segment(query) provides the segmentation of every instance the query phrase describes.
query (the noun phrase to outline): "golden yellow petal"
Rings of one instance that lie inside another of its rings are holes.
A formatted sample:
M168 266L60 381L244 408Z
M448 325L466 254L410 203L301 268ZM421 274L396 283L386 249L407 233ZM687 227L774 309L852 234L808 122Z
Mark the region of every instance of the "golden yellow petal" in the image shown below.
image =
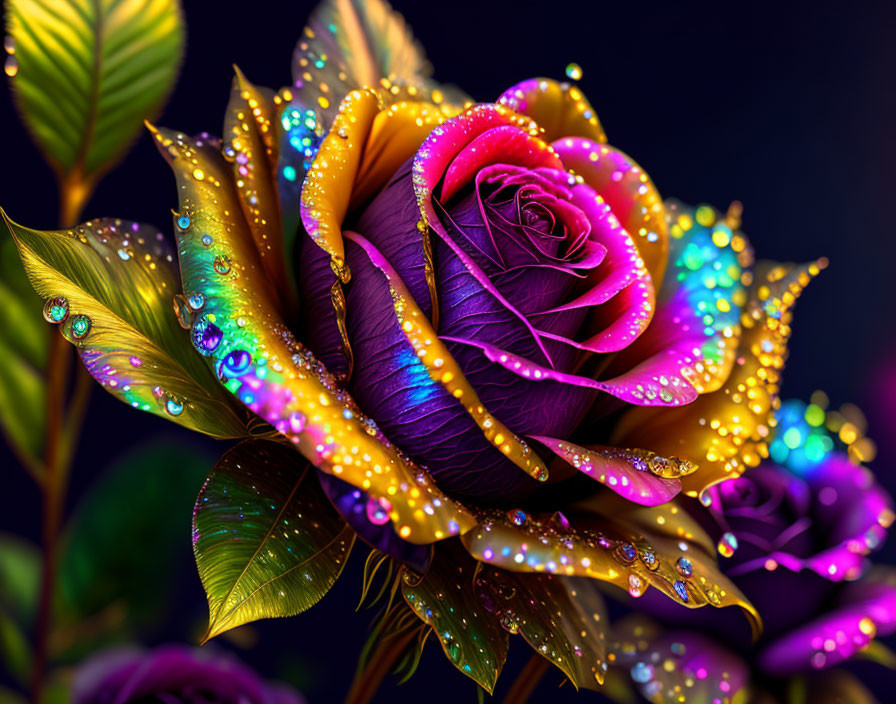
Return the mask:
M825 260L803 265L784 265L764 261L757 265L749 299L741 315L742 332L733 369L723 385L716 391L703 395L689 405L674 409L631 409L621 420L612 439L613 444L635 444L662 454L674 454L690 460L699 466L698 471L682 479L683 491L690 496L695 496L713 484L740 475L748 467L758 465L768 454L767 440L779 402L780 375L786 359L793 304L809 281L827 265Z
M475 522L462 507L442 494L425 473L400 454L339 386L335 379L294 339L265 292L263 267L241 212L232 171L218 151L208 144L201 144L180 133L157 131L156 139L176 174L181 207L178 216L178 250L185 293L203 295L203 303L191 322L194 345L226 380L225 384L247 407L292 441L300 452L321 470L337 476L381 500L401 537L416 543L429 543L470 528ZM198 168L204 171L204 179L196 179L193 173Z
M577 86L545 78L534 78L522 82L504 92L497 102L509 107L518 113L532 118L544 132L542 136L545 141L550 142L565 137L582 137L603 143L608 140L591 105Z

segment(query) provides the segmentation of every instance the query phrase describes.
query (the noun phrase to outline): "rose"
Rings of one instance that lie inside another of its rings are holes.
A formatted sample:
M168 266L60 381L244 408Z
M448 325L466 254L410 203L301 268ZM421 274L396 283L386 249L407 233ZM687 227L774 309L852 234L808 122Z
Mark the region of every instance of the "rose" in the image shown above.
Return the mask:
M640 596L649 588L690 607L739 605L753 617L752 607L705 550L705 535L669 500L739 474L766 453L794 300L820 266L756 265L739 226L739 210L664 205L645 172L608 144L591 107L577 87L543 79L521 82L493 103L476 104L433 85L404 25L379 3L326 3L314 16L296 50L294 84L275 97L236 74L222 140L153 128L154 139L175 173L180 201L174 221L179 266L155 229L117 220L94 220L65 233L41 233L9 223L36 287L48 301L45 314L77 348L88 369L107 390L133 406L214 436L250 438L223 456L201 491L194 515L194 551L210 606L209 637L252 619L294 614L318 601L338 577L357 534L392 559L393 590L436 635L460 669L490 690L506 654L507 629L539 644L578 686L593 686L604 677L602 601L590 579L604 580ZM473 577L487 611L468 599ZM567 480L577 478L547 492L535 480ZM371 580L385 557L367 562ZM399 601L396 624L407 625Z
M825 415L819 406L790 401L781 405L777 437L770 447L777 463L771 461L708 490L709 512L696 514L709 529L724 557L721 567L757 608L765 628L760 642L753 644L736 637L737 624L732 618L696 619L667 603L652 602L650 610L666 621L691 628L697 626L724 637L727 646L677 631L655 636L655 647L665 649L672 642L690 642L711 661L737 659L739 668L752 667L767 676L789 676L833 667L865 648L874 637L896 631L896 575L883 569L868 571L867 555L882 544L893 518L891 499L868 468L853 463L845 452L835 449L833 436L824 428ZM853 455L869 442L851 435ZM740 657L727 651L736 648Z
M133 702L163 701L170 704L197 704L214 701L220 704L301 704L304 700L293 690L285 685L265 683L257 674L232 657L219 653L211 653L177 645L167 645L146 653L133 650L115 650L97 654L79 666L74 679L72 694L73 704L125 704Z
M551 142L530 133L535 124L512 114L506 105L524 106L555 90L584 104L579 92L547 81L528 81L507 91L497 104L479 106L439 126L408 161L363 206L347 212L342 222L346 264L352 279L345 287L346 348L351 348L353 364L346 387L390 439L431 472L441 488L460 496L505 499L530 492L537 485L492 441L459 400L435 388L396 319L388 281L400 280L449 353L446 370L467 382L486 411L518 438L529 436L569 439L602 390L631 403L684 404L696 394L677 369L650 368L635 379L619 378L626 364L615 364L617 378L600 378L596 357L625 350L647 327L654 312L654 283L643 256L650 255L654 275L661 275L666 225L661 202L650 180L628 157L602 143L599 128L583 119L588 137L560 135ZM329 273L330 260L311 236L302 243L300 291L309 308L302 336L332 369L347 368L330 301L333 278L315 272ZM305 226L312 234L318 226L310 211L328 209L329 193L305 204ZM665 385L654 380L666 371ZM646 393L635 387L650 382Z

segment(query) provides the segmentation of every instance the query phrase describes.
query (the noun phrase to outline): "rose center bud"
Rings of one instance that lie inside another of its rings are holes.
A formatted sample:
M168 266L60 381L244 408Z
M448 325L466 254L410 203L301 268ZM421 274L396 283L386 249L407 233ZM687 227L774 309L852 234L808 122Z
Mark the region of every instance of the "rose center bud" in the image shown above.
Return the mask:
M551 455L528 436L571 437L598 391L548 377L544 370L571 375L583 351L573 342L588 314L588 306L570 304L593 284L588 278L604 259L607 249L596 239L594 226L573 195L568 174L560 170L497 164L483 167L450 199L432 201L438 220L428 233L432 247L433 281L438 307L436 331L485 410L535 451ZM355 359L349 390L391 441L428 470L442 489L453 495L500 503L514 502L542 486L487 437L488 429L479 426L468 408L424 369L396 323L387 283L368 254L374 249L402 281L425 316L436 320L425 276L417 207L409 163L399 170L352 225L367 243L368 253L351 241L346 251L353 278L347 289L347 330Z

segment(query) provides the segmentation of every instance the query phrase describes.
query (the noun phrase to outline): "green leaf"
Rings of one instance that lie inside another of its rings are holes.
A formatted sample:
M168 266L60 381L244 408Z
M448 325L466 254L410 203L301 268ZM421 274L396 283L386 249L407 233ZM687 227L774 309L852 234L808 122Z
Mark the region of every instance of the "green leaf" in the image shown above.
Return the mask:
M31 668L31 646L20 625L0 607L0 662L11 675L21 682L26 681Z
M193 529L194 551L199 574L208 598L210 615L207 639L242 624L264 618L290 616L306 610L322 598L336 581L344 566L355 538L354 534L332 507L319 485L314 471L291 446L268 441L246 441L226 453L209 476L196 501Z
M40 575L40 552L36 546L16 536L9 534L0 534L0 607L24 625L30 624L35 613Z
M1 212L14 238L32 286L45 299L60 299L61 332L75 345L90 373L111 393L132 406L165 417L184 426L217 437L246 436L245 412L220 384L211 370L191 344L189 334L181 327L171 305L181 288L174 258L161 234L152 227L115 219L94 220L67 231L35 231L14 223Z
M504 627L512 633L519 633L534 650L562 670L576 687L597 690L603 682L607 666L605 634L608 624L605 606L595 583L587 579L543 574L512 573L480 563L475 582L477 591L494 606L494 612Z
M136 449L112 465L77 506L67 530L60 567L59 588L62 628L57 635L63 649L68 645L86 645L72 629L86 619L112 629L122 626L127 630L157 622L169 602L176 575L177 555L189 560L190 512L194 497L213 461L206 453L175 443L151 444ZM115 622L122 617L127 618L124 623Z
M27 704L27 701L25 697L17 692L2 686L0 686L0 704Z
M37 458L40 454L44 439L46 393L43 372L46 362L48 331L40 318L41 302L29 284L13 241L4 224L0 226L0 356L4 361L0 373L0 423L11 444L29 458Z
M402 594L420 619L429 624L442 645L444 652L457 669L471 678L491 694L506 659L509 645L508 635L495 617L484 608L483 603L475 594L473 584L477 563L464 553L456 541L438 543L431 566L422 578L414 576L409 570L402 577Z
M122 2L118 0L6 0L7 30L14 44L14 59L18 68L11 85L24 122L64 185L68 183L83 203L99 177L120 159L141 128L144 120L156 117L174 84L183 53L185 33L180 5L177 0L148 0L144 2Z

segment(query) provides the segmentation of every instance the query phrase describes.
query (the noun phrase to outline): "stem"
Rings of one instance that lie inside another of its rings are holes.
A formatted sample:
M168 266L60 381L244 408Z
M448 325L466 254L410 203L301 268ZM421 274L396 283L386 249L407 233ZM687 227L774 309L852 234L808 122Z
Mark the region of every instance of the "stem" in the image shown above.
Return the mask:
M42 529L43 551L42 574L36 627L34 659L32 678L32 702L40 704L44 675L47 663L49 633L52 625L52 612L59 544L59 535L64 506L64 497L67 484L68 466L63 460L62 433L65 392L70 360L70 351L67 341L60 335L54 335L51 339L48 361L47 412L47 432L44 456L45 464L45 474L42 486Z
M60 196L59 203L60 225L64 228L74 227L79 222L83 208L93 193L93 179L84 179L78 170L76 170L59 178L59 192Z
M390 672L407 647L417 636L417 629L410 628L381 639L364 670L355 676L348 694L344 700L344 704L367 704L373 699L386 675Z
M504 704L524 704L529 698L541 679L550 667L550 661L534 653L509 690L504 700Z
M72 351L67 341L60 334L53 334L50 341L47 368L46 436L44 448L42 480L39 484L42 492L42 536L43 548L41 581L35 632L32 678L32 704L40 704L48 661L50 635L53 623L53 608L57 574L61 532L69 474L75 442L83 417L90 388L85 379L86 370L80 369L73 402L67 418L65 412L65 402L71 368ZM62 227L72 227L79 221L83 207L92 193L92 183L85 182L78 174L74 173L60 179L60 223Z

